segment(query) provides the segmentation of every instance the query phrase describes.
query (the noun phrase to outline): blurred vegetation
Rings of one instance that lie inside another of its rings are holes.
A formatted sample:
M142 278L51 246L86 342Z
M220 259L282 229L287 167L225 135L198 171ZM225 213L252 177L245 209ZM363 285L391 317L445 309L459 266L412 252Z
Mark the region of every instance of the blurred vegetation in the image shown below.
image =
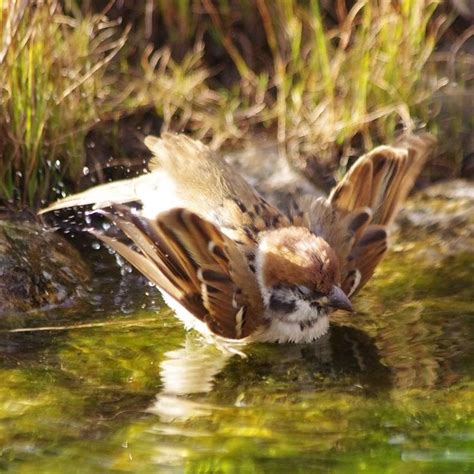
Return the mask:
M104 16L71 17L65 15L56 1L43 1L33 2L13 0L0 0L0 82L1 86L0 105L0 198L16 200L21 204L35 205L41 200L49 197L53 190L57 195L64 177L76 178L82 170L83 138L88 128L113 106L113 78L106 74L107 67L124 44L126 35L117 31L117 21L110 21Z
M146 0L117 2L64 0L61 4L53 0L0 0L0 161L0 201L35 206L62 193L65 180L73 184L81 176L84 159L84 138L93 123L152 105L163 120L164 129L184 130L210 142L214 148L264 131L275 135L283 151L298 163L307 160L334 164L344 170L348 156L391 138L398 127L411 129L429 120L429 99L445 82L430 58L451 20L442 0L350 1L244 0Z

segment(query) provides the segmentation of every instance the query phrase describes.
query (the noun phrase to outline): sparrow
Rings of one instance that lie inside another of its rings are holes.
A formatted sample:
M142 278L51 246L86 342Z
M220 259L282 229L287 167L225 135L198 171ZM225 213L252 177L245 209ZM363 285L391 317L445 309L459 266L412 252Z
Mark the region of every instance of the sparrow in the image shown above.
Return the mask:
M103 184L60 200L39 212L43 213L73 206L93 205L94 210L101 213L126 236L127 242L93 229L88 229L130 263L160 289L165 301L188 328L197 330L214 341L304 343L318 339L328 331L330 314L336 310L353 311L351 300L370 279L387 249L388 230L398 210L413 186L435 142L431 134L412 135L395 146L380 146L359 158L327 198L304 196L296 203L292 212L285 214L266 200L229 165L205 145L182 134L165 134L160 138L149 136L143 141L153 154L148 173L136 178ZM129 205L136 202L142 206L139 211Z

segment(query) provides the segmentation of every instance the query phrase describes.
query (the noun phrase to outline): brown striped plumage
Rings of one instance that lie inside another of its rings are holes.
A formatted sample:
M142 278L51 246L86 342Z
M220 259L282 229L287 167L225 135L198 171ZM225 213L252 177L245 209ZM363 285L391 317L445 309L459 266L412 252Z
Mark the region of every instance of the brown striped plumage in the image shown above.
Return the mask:
M147 137L145 142L155 156L150 165L151 173L129 180L102 185L54 203L42 212L78 205L94 204L135 246L109 237L98 231L91 231L120 254L161 289L167 300L187 326L212 336L229 340L250 341L257 340L306 342L318 337L327 330L328 314L334 309L352 309L348 297L359 291L372 275L387 248L388 228L422 168L435 140L429 134L408 138L394 147L381 146L359 159L327 199L305 196L300 200L297 214L285 215L259 195L245 180L201 143L180 135L165 135L161 138ZM138 215L122 204L139 200L144 206Z

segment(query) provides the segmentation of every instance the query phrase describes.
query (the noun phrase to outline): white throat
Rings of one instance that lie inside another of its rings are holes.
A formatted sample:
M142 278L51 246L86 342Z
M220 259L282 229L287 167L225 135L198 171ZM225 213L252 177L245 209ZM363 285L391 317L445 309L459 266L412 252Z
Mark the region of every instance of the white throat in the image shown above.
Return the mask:
M300 300L302 304L297 304L297 308L291 313L284 315L284 317L279 313L274 312L268 309L265 311L264 318L269 321L269 325L259 338L260 341L287 343L285 342L304 343L312 342L327 333L329 326L329 318L326 310L318 311L314 308L310 307L305 301Z
M301 299L297 299L293 310L287 313L270 309L268 304L270 296L270 291L265 291L266 295L264 297L266 307L264 315L264 319L268 321L269 325L265 332L260 336L259 340L263 341L284 343L288 342L303 343L307 343L315 340L327 333L329 326L329 311L325 308L318 308L310 305L308 301Z

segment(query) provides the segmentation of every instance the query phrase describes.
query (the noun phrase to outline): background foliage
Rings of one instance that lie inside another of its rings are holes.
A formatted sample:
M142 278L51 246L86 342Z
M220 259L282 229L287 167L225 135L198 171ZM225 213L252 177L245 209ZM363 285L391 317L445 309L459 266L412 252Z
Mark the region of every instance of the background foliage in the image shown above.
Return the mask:
M84 137L95 123L152 106L166 129L182 130L209 141L214 148L265 132L275 137L281 148L300 168L312 161L344 172L349 157L379 142L390 140L398 128L413 129L430 120L430 99L450 79L440 72L434 53L449 32L457 48L466 39L447 29L455 17L441 0L369 0L328 2L287 0L219 0L148 0L115 2L35 0L0 0L0 200L4 203L35 206L62 193L65 182L76 183L84 167Z

